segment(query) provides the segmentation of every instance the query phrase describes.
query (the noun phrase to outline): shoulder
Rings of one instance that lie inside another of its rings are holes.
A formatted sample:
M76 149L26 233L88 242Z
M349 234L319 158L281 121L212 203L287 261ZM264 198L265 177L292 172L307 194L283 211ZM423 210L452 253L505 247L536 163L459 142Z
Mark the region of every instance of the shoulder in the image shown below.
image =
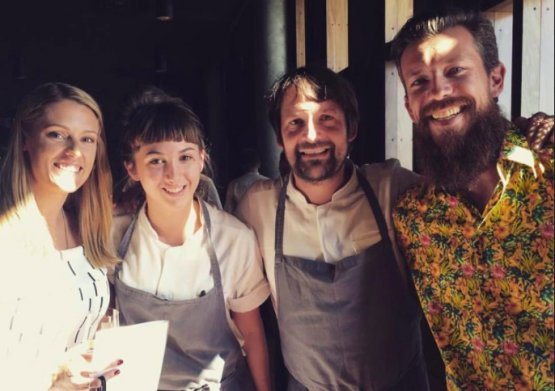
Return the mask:
M278 191L281 187L282 181L281 177L274 180L270 179L266 179L255 182L248 190L247 193L254 197L263 197L268 195L266 194L272 193Z
M243 236L248 236L253 232L245 224L236 217L225 211L217 208L211 204L205 203L210 218L212 234L218 236L222 234L228 235L236 239Z
M400 176L409 178L414 180L419 177L417 174L401 166L399 160L395 159L387 159L386 161L378 163L364 164L360 168L368 180L372 180L399 179Z
M401 166L400 162L396 159L389 159L380 163L367 164L360 167L365 177L369 182L377 193L382 193L385 191L389 193L391 201L393 201L408 188L417 183L421 182L421 177L417 174Z
M258 219L265 219L271 211L275 211L277 204L278 195L282 185L282 179L280 178L273 180L264 180L255 182L247 191L240 201L235 211L238 218L245 222L250 226L256 225Z
M121 211L115 209L112 216L112 223L111 236L113 242L116 247L120 242L126 230L129 226L133 218L133 214Z

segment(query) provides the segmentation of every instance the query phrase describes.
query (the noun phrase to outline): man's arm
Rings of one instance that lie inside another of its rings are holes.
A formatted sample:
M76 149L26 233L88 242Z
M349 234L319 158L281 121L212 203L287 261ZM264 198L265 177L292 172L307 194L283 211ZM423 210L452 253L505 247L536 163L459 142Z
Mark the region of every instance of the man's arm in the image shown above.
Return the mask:
M531 148L536 151L540 151L546 148L552 147L554 143L554 115L548 115L542 112L537 112L531 118L518 117L513 120L513 122L526 137Z

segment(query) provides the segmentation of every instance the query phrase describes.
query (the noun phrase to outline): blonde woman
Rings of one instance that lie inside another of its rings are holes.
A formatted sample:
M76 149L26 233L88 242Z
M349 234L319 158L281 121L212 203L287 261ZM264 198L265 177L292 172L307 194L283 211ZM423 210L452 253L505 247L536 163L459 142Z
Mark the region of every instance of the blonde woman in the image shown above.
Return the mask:
M117 262L110 245L111 207L111 178L104 140L102 116L98 105L90 95L75 87L60 83L49 83L41 86L26 96L17 111L7 155L3 162L0 179L0 335L0 366L2 370L2 388L13 390L57 390L98 388L105 382L94 378L90 372L71 373L64 365L66 350L91 338L108 306L110 294L105 269ZM118 363L115 368L104 376L109 378L119 373Z

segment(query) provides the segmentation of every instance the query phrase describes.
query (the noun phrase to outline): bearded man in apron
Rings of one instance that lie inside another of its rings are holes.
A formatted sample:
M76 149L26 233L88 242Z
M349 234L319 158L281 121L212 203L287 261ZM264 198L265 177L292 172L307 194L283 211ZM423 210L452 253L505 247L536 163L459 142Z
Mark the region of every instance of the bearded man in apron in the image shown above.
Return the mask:
M268 97L270 119L291 169L291 173L277 180L259 182L252 186L239 204L236 214L256 232L271 290L272 301L277 317L284 361L289 374L288 390L429 390L425 361L423 357L420 326L421 311L403 262L397 254L389 209L399 193L418 180L416 174L401 168L397 160L357 167L348 159L349 145L357 135L358 107L355 95L350 85L331 70L324 68L301 68L277 80Z

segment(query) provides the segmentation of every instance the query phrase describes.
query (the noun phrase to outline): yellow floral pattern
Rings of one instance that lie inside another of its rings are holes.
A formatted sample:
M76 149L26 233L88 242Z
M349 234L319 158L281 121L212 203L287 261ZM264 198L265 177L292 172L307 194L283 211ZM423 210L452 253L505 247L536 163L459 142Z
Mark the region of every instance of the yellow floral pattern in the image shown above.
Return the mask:
M498 165L502 179L482 214L461 195L449 194L434 186L420 185L411 189L401 197L394 212L394 222L399 238L399 243L411 266L412 275L426 316L445 363L448 388L452 390L554 390L554 230L553 149L538 158L527 149L524 140L513 131L508 131ZM517 150L533 157L531 165L513 157Z

